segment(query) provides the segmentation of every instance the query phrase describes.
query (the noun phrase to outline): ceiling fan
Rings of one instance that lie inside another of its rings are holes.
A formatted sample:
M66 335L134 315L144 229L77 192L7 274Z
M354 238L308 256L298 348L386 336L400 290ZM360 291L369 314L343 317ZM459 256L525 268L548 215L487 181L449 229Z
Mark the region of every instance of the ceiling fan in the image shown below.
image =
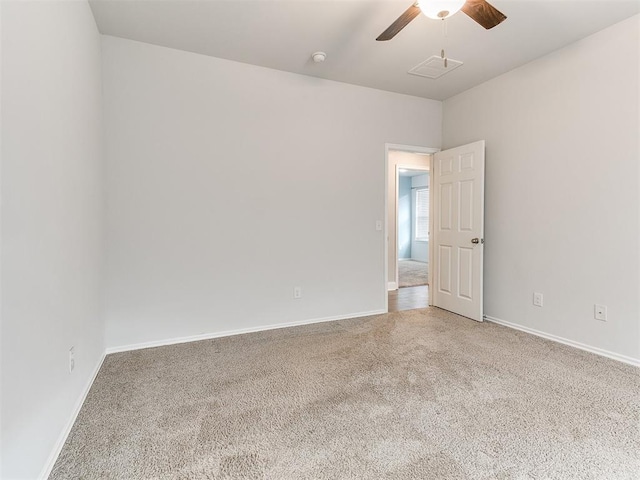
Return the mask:
M378 41L386 41L391 39L397 34L417 16L422 11L427 17L435 19L446 19L461 10L467 15L486 29L491 29L503 21L508 18L485 0L420 0L412 5L381 34L375 39Z

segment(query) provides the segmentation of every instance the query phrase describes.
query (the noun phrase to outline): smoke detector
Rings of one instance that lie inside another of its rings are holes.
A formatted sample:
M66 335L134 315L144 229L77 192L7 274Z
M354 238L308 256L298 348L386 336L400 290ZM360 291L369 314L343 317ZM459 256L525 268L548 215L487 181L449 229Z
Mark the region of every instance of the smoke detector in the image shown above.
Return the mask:
M312 54L311 57L315 63L323 63L326 58L326 53L324 52L319 51Z

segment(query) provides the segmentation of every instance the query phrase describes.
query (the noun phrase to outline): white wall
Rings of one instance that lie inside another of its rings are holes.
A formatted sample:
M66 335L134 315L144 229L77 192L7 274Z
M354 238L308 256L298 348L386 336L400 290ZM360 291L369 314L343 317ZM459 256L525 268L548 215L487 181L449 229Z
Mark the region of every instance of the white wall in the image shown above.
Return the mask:
M101 119L100 39L88 3L79 1L49 2L2 1L2 178L1 182L2 222L2 346L1 412L2 416L2 479L35 478L43 471L104 351L101 305L103 194ZM68 371L68 350L73 345L76 351L76 367L72 375Z
M103 53L108 204L107 211L107 343L110 348L174 338L384 310L385 306L383 232L375 230L375 222L384 218L385 142L439 146L442 103L293 74L111 37L103 37ZM303 299L292 300L293 286L302 286Z
M482 139L487 141L486 159L485 313L499 319L636 359L640 359L639 211L640 207L639 150L639 20L636 16L450 99L444 103L443 144L447 148ZM609 320L605 323L593 320L594 303L607 304ZM532 300L533 291L544 293L544 308L533 307Z

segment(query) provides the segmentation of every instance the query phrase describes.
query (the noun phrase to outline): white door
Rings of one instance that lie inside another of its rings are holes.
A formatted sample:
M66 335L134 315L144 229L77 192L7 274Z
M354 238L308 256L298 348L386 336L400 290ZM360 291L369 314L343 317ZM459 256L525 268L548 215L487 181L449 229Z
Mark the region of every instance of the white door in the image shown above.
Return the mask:
M433 305L477 321L483 321L483 248L484 218L484 163L485 141L479 141L471 144L436 153L434 157L432 172L433 210L433 275L431 293Z

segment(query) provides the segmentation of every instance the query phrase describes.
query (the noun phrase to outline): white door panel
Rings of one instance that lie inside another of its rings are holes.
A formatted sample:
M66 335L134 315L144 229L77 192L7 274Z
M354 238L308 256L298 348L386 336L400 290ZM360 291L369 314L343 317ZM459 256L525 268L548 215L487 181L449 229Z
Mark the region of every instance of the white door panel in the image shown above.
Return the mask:
M471 144L436 153L434 157L432 179L434 192L433 199L433 210L434 274L431 304L478 321L483 320L483 250L484 216L484 140Z

